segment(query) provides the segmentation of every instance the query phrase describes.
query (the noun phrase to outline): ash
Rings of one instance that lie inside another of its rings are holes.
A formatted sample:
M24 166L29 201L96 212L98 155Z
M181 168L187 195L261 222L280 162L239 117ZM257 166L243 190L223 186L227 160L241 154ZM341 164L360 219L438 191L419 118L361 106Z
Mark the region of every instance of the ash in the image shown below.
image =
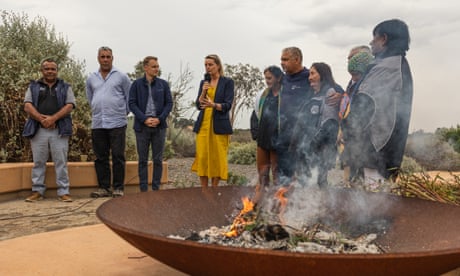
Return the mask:
M170 235L169 238L195 241L201 243L244 248L275 250L281 250L290 252L309 253L350 254L378 254L384 252L382 248L375 243L377 237L376 233L364 234L356 238L348 238L343 233L329 229L326 225L316 224L310 227L305 227L301 230L293 229L287 226L284 227L278 224L273 225L260 225L251 229L244 230L241 234L236 237L227 237L226 235L231 229L231 225L220 227L213 226L208 229L192 234L188 237L183 237Z
M280 200L278 191L270 190L263 190L261 200L246 212L248 200L242 200L242 206L238 206L230 217L232 224L220 227L214 226L199 232L193 232L189 237L169 236L171 238L195 241L200 243L245 248L276 250L303 253L356 254L377 254L386 252L376 241L379 235L384 234L391 223L387 218L372 216L370 210L384 206L379 202L373 202L374 206L366 202L359 203L361 199L358 193L348 200L355 202L354 207L347 210L343 204L337 204L333 193L329 193L313 188L297 187L285 191L285 197ZM295 193L291 192L295 189Z

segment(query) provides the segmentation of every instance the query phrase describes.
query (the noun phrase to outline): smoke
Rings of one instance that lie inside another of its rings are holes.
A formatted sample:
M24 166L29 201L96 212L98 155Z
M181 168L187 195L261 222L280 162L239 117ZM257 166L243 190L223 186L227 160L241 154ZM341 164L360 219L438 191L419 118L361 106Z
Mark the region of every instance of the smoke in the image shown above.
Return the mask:
M321 223L339 229L348 231L348 234L360 235L369 231L373 232L375 231L379 232L390 222L385 215L390 206L383 197L373 197L371 201L368 193L356 190L347 190L343 195L344 190L341 192L330 189L326 190L312 187L297 187L295 191L289 198L289 203L284 216L286 224L297 229L301 229L306 226Z
M376 193L372 193L356 189L346 189L340 186L339 180L336 176L327 188L320 188L317 184L317 180L318 169L313 169L310 176L306 176L298 177L303 181L294 181L286 193L287 205L283 214L279 214L283 217L283 223L290 228L296 229L300 230L307 226L311 226L317 223L321 223L338 229L345 230L352 235L359 235L371 232L380 232L384 231L390 221L386 215L387 211L391 208L391 204L386 197ZM274 210L273 206L279 205L279 199L274 196L276 192L280 187L276 186L267 189L264 194L263 203L258 206L266 213L270 213Z

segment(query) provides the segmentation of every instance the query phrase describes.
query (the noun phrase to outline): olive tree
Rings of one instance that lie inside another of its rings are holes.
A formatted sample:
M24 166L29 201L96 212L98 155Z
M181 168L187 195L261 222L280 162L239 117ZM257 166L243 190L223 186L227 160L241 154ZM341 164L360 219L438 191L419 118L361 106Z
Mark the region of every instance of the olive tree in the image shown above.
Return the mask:
M258 92L264 88L264 79L263 74L259 68L252 66L248 64L242 64L240 63L236 65L225 65L225 72L226 76L232 78L234 81L235 89L235 94L233 103L231 111L231 120L233 126L236 119L239 114L247 109L251 110L253 106L254 99Z
M169 117L170 121L168 123L173 126L177 127L176 125L180 120L184 118L191 108L195 108L193 101L189 101L189 102L185 99L186 95L190 92L193 87L191 83L193 79L193 73L190 69L188 63L184 68L181 64L179 71L179 75L175 80L171 74L168 75L167 80L170 85L173 101L173 108L171 112Z

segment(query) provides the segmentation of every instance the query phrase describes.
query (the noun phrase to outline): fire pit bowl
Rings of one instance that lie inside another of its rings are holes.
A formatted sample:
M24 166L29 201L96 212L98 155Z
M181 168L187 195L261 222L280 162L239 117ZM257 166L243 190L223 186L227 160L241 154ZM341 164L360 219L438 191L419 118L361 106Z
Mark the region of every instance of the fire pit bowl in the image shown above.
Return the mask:
M333 254L295 253L284 251L257 249L249 249L200 243L192 241L168 238L169 234L188 237L193 231L197 232L215 226L229 225L232 219L230 215L240 203L243 196L252 196L255 190L251 187L238 187L228 186L209 189L203 192L200 188L174 189L127 195L107 201L96 210L99 219L125 240L150 256L176 269L191 275L438 275L460 267L460 207L412 198L404 198L392 195L360 192L347 189L338 189L324 192L328 208L354 210L348 214L343 213L341 219L352 220L357 213L367 213L374 217L381 217L389 221L389 227L377 240L378 244L387 250L383 254ZM367 206L376 202L385 202L386 208L375 208L369 213ZM354 200L358 192L363 199L359 204Z

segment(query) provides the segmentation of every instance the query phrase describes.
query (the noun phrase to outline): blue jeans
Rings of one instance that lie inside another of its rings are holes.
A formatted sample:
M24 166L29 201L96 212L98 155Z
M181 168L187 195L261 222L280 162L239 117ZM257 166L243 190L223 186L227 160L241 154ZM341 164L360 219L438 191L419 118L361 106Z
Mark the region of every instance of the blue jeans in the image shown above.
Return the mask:
M140 188L141 192L144 192L148 190L148 162L150 146L152 150L153 168L152 190L159 190L161 181L162 171L163 154L164 150L166 135L166 128L153 128L142 126L141 131L135 132L136 136L136 141L138 157L138 169Z
M113 190L124 190L125 166L125 162L126 126L118 128L110 129L92 129L92 140L93 150L96 156L95 165L99 188L110 190L111 179L110 160L109 156L111 150L113 181Z
M35 136L30 140L32 151L34 164L32 170L32 191L38 192L43 196L46 190L45 181L46 164L50 152L55 169L57 190L58 197L69 193L69 182L67 161L69 142L69 137L63 137L58 134L58 128L53 129L39 128Z

